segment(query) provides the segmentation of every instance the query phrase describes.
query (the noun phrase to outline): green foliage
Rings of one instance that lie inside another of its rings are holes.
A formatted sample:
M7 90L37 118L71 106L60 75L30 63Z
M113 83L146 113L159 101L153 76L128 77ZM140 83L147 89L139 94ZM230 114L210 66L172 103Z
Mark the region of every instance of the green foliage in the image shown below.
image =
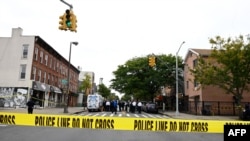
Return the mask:
M152 68L152 67L148 66L148 57L150 56L132 58L132 59L127 61L124 65L119 65L117 70L113 72L114 77L116 78L111 80L111 85L110 87L121 93L125 94L126 98L127 97L133 96L135 98L139 98L145 100L152 100L155 96L156 94L160 92L161 85L162 86L173 86L174 88L175 82L175 56L169 55L168 56L164 55L155 55L157 59L156 66ZM178 62L179 60L179 69L183 68L183 64L180 62L182 61L179 57ZM184 78L180 78L181 81Z
M92 87L91 76L87 74L85 74L85 78L83 79L81 84L79 88L80 91L84 91L86 95L88 95L91 88Z
M234 39L230 38L226 40L218 36L214 39L210 39L210 43L212 44L212 50L211 55L207 58L203 57L199 58L199 62L197 67L191 71L195 77L201 84L206 85L213 85L218 86L234 96L235 96L236 102L239 104L242 98L243 91L249 89L247 84L249 84L250 80L250 47L249 43L244 42L243 36L240 36Z
M98 93L104 97L104 98L108 98L111 94L111 90L103 84L99 84Z

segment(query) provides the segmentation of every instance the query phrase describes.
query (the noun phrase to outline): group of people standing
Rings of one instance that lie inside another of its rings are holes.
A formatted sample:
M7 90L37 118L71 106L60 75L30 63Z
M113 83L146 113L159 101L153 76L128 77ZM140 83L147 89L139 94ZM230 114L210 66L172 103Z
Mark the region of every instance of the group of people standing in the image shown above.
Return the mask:
M134 113L135 113L137 109L138 113L141 113L142 109L142 103L139 101L127 101L129 102L123 101L114 100L108 101L110 100L105 100L103 103L103 109L104 107L103 111L111 111L111 112L116 114L118 110L120 112L122 111Z

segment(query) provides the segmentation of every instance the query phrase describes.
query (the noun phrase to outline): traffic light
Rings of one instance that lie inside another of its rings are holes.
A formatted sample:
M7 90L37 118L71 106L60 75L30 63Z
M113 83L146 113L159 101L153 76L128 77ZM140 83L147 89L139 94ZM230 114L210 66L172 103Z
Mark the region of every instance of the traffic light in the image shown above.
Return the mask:
M66 31L67 30L66 21L66 14L63 15L58 18L60 19L59 24L59 29L61 30L65 30Z
M73 11L72 11L68 9L65 11L66 17L65 23L68 29L72 27L72 26L73 20L72 22L73 16Z
M77 19L75 15L73 13L72 16L72 25L70 29L69 27L70 31L75 32L77 32L76 27L77 29Z
M154 67L156 64L156 60L155 56L150 56L149 59L149 65L150 67Z

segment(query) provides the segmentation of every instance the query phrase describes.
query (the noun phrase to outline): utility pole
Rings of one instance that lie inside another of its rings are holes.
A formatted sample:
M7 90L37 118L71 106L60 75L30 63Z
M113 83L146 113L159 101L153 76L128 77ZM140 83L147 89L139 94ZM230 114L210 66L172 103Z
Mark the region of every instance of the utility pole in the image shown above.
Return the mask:
M176 116L180 115L179 114L179 108L178 105L179 107L178 94L178 75L179 77L178 70L178 54L182 46L185 42L186 41L183 41L180 46L177 52L176 53L176 71L175 69L176 73Z

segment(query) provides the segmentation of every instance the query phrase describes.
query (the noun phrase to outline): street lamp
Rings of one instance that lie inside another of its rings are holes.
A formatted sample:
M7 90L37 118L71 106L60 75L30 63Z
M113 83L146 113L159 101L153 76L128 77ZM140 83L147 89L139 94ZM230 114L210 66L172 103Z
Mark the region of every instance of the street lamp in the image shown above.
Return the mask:
M185 42L186 41L183 41L180 46L177 52L176 53L176 116L179 115L179 109L178 104L179 106L178 97L178 53L182 46Z
M67 94L65 94L65 99L64 103L65 101L64 106L64 113L68 113L68 98L70 90L69 91L70 81L70 66L71 62L70 64L71 60L71 50L72 44L76 45L77 47L78 43L79 42L70 42L70 46L69 57L68 69L68 73L67 76L68 74L67 81Z

